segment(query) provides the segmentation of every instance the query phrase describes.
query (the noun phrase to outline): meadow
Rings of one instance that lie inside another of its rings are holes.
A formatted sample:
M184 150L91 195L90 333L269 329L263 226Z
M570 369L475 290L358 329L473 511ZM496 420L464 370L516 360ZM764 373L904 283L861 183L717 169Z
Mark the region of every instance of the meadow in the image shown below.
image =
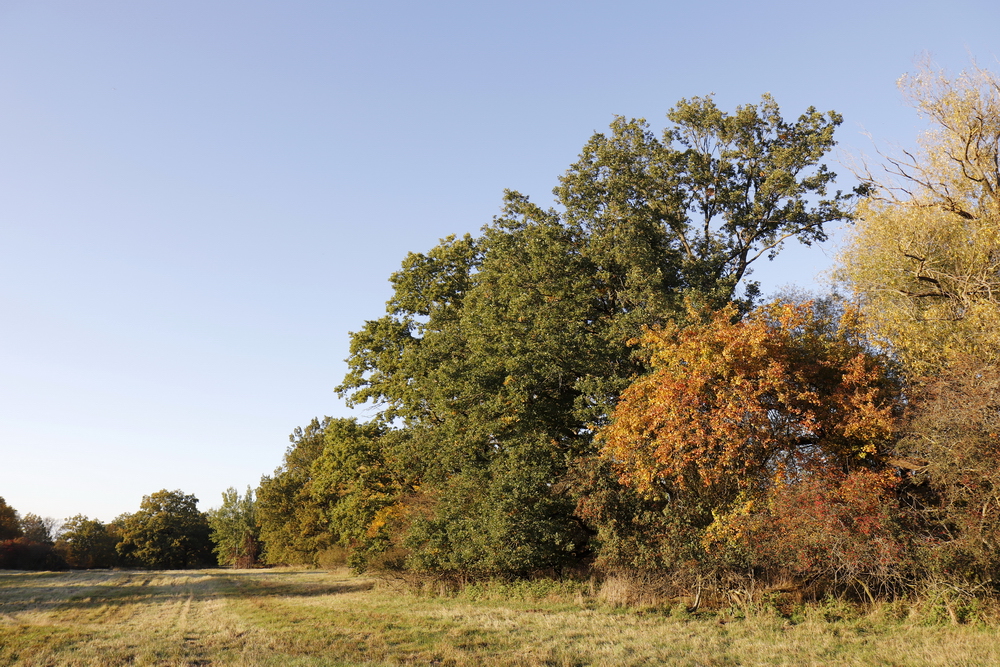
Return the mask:
M1000 643L993 623L949 624L929 606L916 614L910 605L885 605L861 614L836 601L798 608L784 614L766 606L689 614L682 607L637 609L612 606L584 584L539 583L482 585L443 595L423 593L341 571L263 570L0 572L0 664L34 666L89 665L525 665L892 665L1000 665Z

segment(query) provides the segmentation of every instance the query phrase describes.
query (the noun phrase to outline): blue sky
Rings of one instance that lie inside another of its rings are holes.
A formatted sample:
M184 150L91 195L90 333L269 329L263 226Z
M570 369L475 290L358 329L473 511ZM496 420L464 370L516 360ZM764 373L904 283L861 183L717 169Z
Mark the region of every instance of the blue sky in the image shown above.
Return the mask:
M548 205L551 189L593 132L605 129L615 114L646 117L657 131L676 100L711 93L726 110L772 92L788 118L811 106L844 114L839 153L828 160L846 188L853 184L838 159L871 149L863 128L880 141L911 145L922 126L894 86L925 50L953 72L975 59L997 70L1000 5L993 1L919 2L429 2L31 1L0 3L0 495L18 510L61 519L80 513L104 520L137 509L142 496L164 488L195 494L207 510L230 485L242 490L279 465L291 430L319 415L353 415L333 393L345 370L349 332L381 314L389 294L387 279L408 251L424 251L449 233L475 232L498 212L503 188L515 188ZM767 291L789 283L809 286L834 255L831 247L791 250L757 273Z

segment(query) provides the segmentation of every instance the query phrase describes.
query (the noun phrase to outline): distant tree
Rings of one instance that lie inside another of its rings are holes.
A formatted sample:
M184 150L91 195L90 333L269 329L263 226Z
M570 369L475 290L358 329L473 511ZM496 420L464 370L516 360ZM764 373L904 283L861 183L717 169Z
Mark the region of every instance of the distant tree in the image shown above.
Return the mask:
M36 542L24 537L17 538L0 541L0 569L41 570L51 570L66 569L66 564L51 544Z
M0 498L0 568L29 570L64 569L67 564L54 549L52 534L55 520L42 518L30 513L22 518Z
M113 567L119 563L119 556L115 548L120 538L114 528L99 521L90 519L83 515L76 515L65 522L56 543L56 549L71 567L84 569Z
M245 495L241 497L235 488L230 488L222 494L223 502L221 507L208 513L209 524L212 530L211 537L218 560L220 565L229 565L236 568L250 568L257 564L261 545L256 515L256 505L252 488L248 488Z
M32 541L43 544L54 545L55 537L55 530L57 523L55 519L50 517L44 518L32 513L28 513L20 520L20 524L24 537Z
M20 523L20 517L17 511L8 505L4 499L0 496L0 540L13 539L22 536L22 531Z
M179 491L168 491L164 489L149 496L144 496L139 511L126 517L121 527L122 537L116 548L119 554L143 567L154 569L181 569L195 566L215 564L210 537L210 530L207 515L197 510L197 498Z

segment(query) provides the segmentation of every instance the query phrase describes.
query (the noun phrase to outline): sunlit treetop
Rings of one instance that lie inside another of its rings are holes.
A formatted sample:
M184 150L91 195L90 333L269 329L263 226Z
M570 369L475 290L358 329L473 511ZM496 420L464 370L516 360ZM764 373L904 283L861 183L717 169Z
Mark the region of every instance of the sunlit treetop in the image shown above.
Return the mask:
M885 157L885 174L867 175L873 194L858 210L857 221L839 258L839 279L862 300L868 329L900 358L911 376L935 374L958 355L970 354L994 362L1000 361L1000 126L1000 77L978 66L953 77L927 66L899 82L907 99L931 125L921 138L920 151Z
M849 310L834 321L809 304L798 305L773 303L739 320L732 306L713 313L690 314L701 321L687 326L673 325L647 331L639 342L651 353L653 372L635 381L624 393L610 424L600 435L604 455L613 461L623 483L650 495L664 494L683 489L727 498L741 492L761 491L819 467L867 467L883 465L895 431L900 407L900 389L887 362L869 349L857 332L857 315Z

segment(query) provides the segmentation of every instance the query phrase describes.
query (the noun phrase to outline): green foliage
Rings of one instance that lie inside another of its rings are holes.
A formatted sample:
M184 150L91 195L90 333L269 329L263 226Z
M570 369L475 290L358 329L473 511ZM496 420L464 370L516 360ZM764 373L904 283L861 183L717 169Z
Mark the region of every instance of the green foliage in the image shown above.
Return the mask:
M56 520L51 518L43 518L33 513L29 513L20 519L20 525L23 536L33 542L50 545L54 544L54 529L56 524Z
M317 555L336 544L340 538L330 531L330 523L323 499L314 497L313 466L323 453L326 446L326 430L332 424L340 421L326 416L322 421L314 418L306 428L296 428L289 438L292 443L285 453L284 464L274 471L274 475L262 477L257 492L257 522L260 527L260 537L264 544L264 562L274 565L315 565Z
M615 269L646 263L646 272L624 276L644 283L651 280L664 252L669 258L672 271L657 276L673 288L691 288L722 303L732 298L752 263L763 256L774 257L787 239L796 239L806 244L827 239L823 225L849 217L844 207L849 198L838 192L813 204L811 196L825 197L835 175L817 162L834 146L833 132L843 119L833 111L823 115L811 107L794 122L785 122L775 101L766 94L759 105L744 105L731 115L718 109L711 97L682 100L666 115L673 123L657 141L643 120L615 119L610 136L596 134L585 146L580 160L566 173L556 191L569 219L595 232L599 265L615 278ZM756 286L751 283L745 296L756 295ZM660 246L660 256L649 254L649 249ZM647 298L661 296L647 291Z
M566 519L572 517L573 501L567 495L551 491L549 481L562 471L554 464L547 466L533 457L546 452L546 448L525 446L520 452L508 452L507 456L497 457L489 467L456 474L435 488L426 511L413 519L405 544L413 550L408 565L419 570L465 573L480 575L524 575L539 569L558 569L579 560L586 547L588 535L577 522Z
M93 520L83 515L76 515L65 522L56 544L56 549L71 567L84 569L113 567L119 563L119 556L116 547L120 536L116 527L107 525L97 520Z
M738 294L755 260L774 256L789 238L808 244L825 239L824 224L849 218L846 196L825 192L834 175L817 163L831 147L839 116L809 109L796 122L784 122L774 101L765 95L760 104L739 107L734 115L720 111L710 97L682 101L667 115L674 125L657 140L643 120L616 119L609 134L595 134L554 190L560 209L542 209L517 192L506 192L502 213L477 237L449 237L426 254L411 253L391 279L395 291L384 316L352 334L349 372L338 390L352 405L374 404L383 433L377 446L365 444L363 474L351 482L343 480L347 459L331 450L320 468L331 481L309 495L329 510L336 536L373 549L404 548L409 567L481 574L515 573L571 565L589 557L591 529L574 514L581 486L573 480L594 452L593 428L603 423L631 378L647 369L644 351L627 346L645 325L664 323L680 315L684 295L715 307L739 296L747 307L758 291L751 282Z
M395 458L409 444L405 432L387 429L376 423L359 424L354 419L334 419L326 424L323 437L324 449L311 468L311 499L322 507L331 537L340 546L348 549L348 563L357 570L365 570L373 558L379 558L398 538L400 523L406 519L410 510L401 503L403 489L407 487L407 473Z
M210 538L210 530L207 515L197 510L197 499L192 495L186 495L180 490L173 491L161 490L149 496L144 496L139 511L126 517L121 525L121 539L116 548L120 556L128 562L152 569L181 569L214 563Z
M583 460L570 472L579 497L576 513L588 526L594 526L598 564L606 569L645 572L689 570L693 564L697 566L706 554L701 542L706 524L710 519L712 508L707 502L693 495L677 497L651 497L619 482L619 477L608 458L595 456L588 460Z
M228 565L237 568L250 568L257 564L260 544L259 529L256 516L256 506L252 489L248 488L243 498L232 486L223 493L223 503L221 507L208 513L208 518L214 550L220 564Z
M10 507L2 497L0 497L0 540L7 540L16 538L21 536L22 532L19 514L14 508Z
M283 465L276 470L272 476L263 476L256 493L257 520L264 545L264 562L271 564L313 564L316 553L330 547L336 540L329 533L322 506L313 499L311 491L312 484L311 471L313 462L322 454L324 446L324 431L331 418L325 418L322 422L315 419L304 429L297 427L290 437L292 444L285 453Z
M275 471L274 477L264 477L257 493L257 519L265 547L266 561L273 564L318 564L318 555L334 547L348 549L351 566L364 570L369 560L389 547L393 530L405 512L399 501L406 474L399 463L389 464L385 460L407 444L401 434L375 423L359 424L353 419L335 419L327 417L293 433L291 446L286 453L284 466Z

